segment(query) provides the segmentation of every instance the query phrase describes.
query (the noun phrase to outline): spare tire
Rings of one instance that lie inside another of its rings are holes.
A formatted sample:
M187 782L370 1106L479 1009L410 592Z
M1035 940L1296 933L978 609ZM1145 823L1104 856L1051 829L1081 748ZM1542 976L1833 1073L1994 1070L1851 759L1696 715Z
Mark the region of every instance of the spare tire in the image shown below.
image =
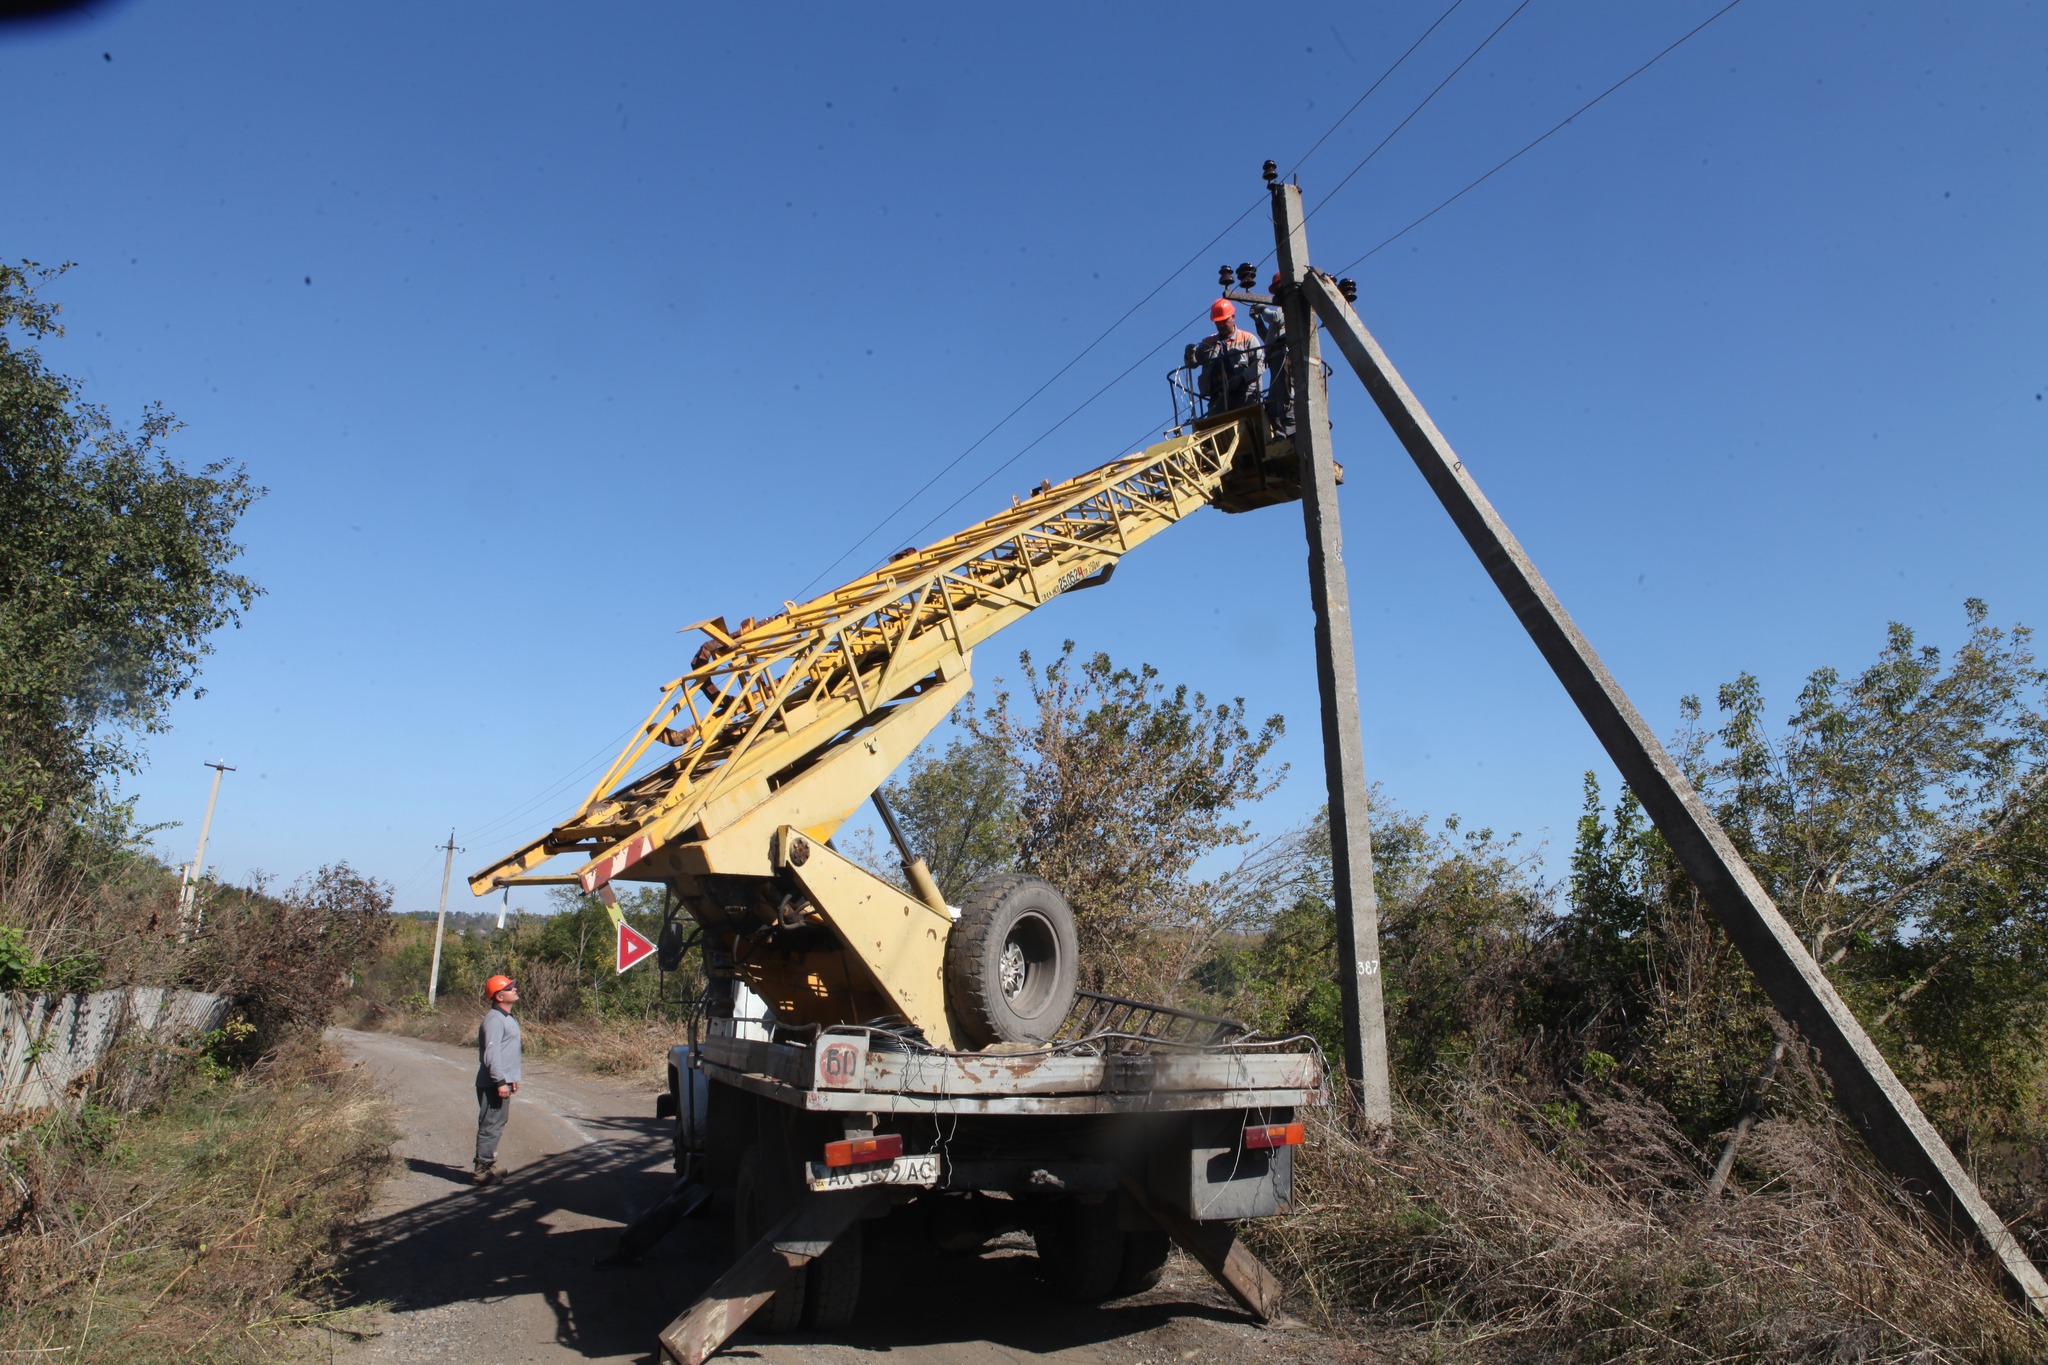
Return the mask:
M977 1049L1000 1043L1043 1042L1053 1037L1071 1009L1077 985L1078 947L1072 910L1057 890L1044 880L1022 875L1008 875L984 881L969 895L948 938L945 955L946 992L956 1038L963 1047Z

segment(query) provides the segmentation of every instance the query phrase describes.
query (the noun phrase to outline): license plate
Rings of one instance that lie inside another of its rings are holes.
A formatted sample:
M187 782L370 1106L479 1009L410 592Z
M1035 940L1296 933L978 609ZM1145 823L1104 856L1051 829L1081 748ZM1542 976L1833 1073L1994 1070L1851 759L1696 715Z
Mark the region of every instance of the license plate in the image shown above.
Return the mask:
M808 1185L814 1191L842 1190L882 1184L936 1186L939 1178L939 1158L937 1154L897 1157L894 1162L853 1169L836 1169L817 1163L810 1163Z

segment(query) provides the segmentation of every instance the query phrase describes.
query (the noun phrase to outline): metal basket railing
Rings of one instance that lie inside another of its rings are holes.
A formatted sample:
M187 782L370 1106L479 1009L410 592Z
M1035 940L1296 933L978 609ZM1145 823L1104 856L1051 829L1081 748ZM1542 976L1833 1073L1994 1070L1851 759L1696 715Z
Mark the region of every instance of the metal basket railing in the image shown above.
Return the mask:
M1183 427L1201 418L1225 411L1204 390L1203 376L1206 366L1195 359L1191 345L1182 365L1167 372L1175 427ZM1236 354L1246 358L1241 362L1251 370L1249 383L1236 406L1261 406L1266 400L1265 384L1270 382L1271 374L1265 367L1265 347L1257 347Z
M1249 1035L1249 1027L1236 1020L1178 1009L1174 1007L1082 990L1077 992L1075 1003L1058 1035L1061 1040L1072 1041L1107 1035L1131 1044L1199 1048L1222 1044Z

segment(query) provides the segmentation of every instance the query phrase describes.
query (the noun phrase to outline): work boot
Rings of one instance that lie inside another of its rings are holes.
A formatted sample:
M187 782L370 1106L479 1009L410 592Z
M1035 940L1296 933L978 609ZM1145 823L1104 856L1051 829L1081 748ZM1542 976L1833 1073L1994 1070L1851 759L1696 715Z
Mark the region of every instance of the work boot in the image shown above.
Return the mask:
M480 1186L488 1185L500 1179L500 1174L493 1161L479 1161L474 1162L473 1184Z

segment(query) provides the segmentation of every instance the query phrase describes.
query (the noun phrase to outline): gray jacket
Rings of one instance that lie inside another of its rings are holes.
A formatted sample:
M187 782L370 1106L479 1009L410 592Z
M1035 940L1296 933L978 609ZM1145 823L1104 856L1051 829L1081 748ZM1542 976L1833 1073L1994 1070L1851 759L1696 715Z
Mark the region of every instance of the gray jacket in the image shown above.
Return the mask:
M506 1011L493 1007L485 1015L480 1026L478 1039L479 1065L477 1086L487 1088L520 1081L522 1053L520 1027L516 1020Z

